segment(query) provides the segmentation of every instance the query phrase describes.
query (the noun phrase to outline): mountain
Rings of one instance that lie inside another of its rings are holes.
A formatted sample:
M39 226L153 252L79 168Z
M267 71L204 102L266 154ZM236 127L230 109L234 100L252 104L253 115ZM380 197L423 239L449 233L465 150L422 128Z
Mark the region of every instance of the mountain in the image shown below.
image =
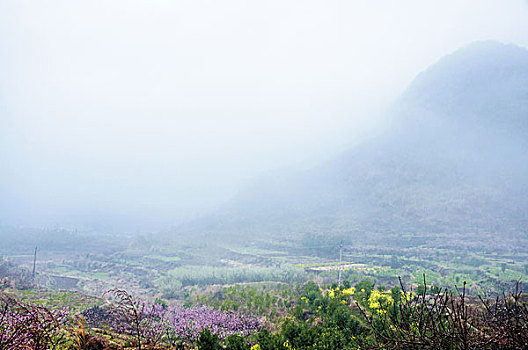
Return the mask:
M386 237L404 234L413 234L440 240L450 237L467 237L467 244L475 244L475 236L486 244L496 245L527 238L528 228L528 51L519 47L493 42L476 42L443 58L417 76L390 111L391 128L381 136L368 141L332 160L306 172L285 174L263 178L216 212L184 228L203 232L245 235L271 234L277 237L298 236L308 233L321 233L343 237L350 241L389 244Z

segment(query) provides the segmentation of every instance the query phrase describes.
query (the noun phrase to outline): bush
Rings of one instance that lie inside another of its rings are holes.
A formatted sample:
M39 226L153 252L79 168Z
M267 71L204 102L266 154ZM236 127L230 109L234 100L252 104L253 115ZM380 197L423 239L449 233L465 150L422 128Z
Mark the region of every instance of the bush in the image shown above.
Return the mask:
M245 344L244 337L234 334L229 336L225 339L225 342L226 350L245 350L249 347Z
M220 346L219 342L218 337L216 334L212 334L210 330L206 327L200 334L197 340L196 344L199 350L216 350L220 349Z
M0 296L0 349L5 350L25 350L29 348L37 350L42 350L50 348L54 348L65 341L62 325L68 318L67 312L63 310L50 310L44 307L27 304L21 302L3 292Z
M465 284L462 290L457 290L455 294L446 289L430 296L424 277L424 282L421 294L413 295L406 293L402 284L399 293L401 297L389 305L382 304L370 311L359 307L369 325L374 344L369 345L386 349L488 349L525 349L528 342L528 303L521 301L522 297L520 293L496 299L495 303L490 303L480 298L481 306L475 301L468 303L469 299L466 295ZM390 294L396 294L394 288Z

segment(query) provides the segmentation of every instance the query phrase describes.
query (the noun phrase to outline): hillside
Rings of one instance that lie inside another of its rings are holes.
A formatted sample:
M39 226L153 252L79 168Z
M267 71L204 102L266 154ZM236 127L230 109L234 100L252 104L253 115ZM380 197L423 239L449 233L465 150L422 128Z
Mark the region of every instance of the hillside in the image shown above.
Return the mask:
M278 236L299 236L308 232L317 232L344 237L350 241L383 244L390 235L409 233L428 238L430 244L449 244L444 235L465 241L467 245L523 249L528 227L528 137L528 51L514 46L491 42L477 42L445 57L418 75L387 116L392 124L391 129L378 138L366 142L334 159L307 172L265 178L243 191L229 203L215 213L196 222L182 230L241 235L254 235L265 232Z

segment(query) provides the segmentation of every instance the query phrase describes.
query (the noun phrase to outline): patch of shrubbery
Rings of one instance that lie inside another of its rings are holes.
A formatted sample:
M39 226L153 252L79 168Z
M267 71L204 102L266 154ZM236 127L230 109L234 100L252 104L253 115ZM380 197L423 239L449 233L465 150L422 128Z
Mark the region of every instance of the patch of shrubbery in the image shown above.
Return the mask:
M361 312L369 327L369 336L362 340L362 348L408 349L525 349L528 344L528 304L525 296L518 292L492 300L476 299L469 298L466 294L465 282L460 290L455 287L455 291L426 286L424 275L423 284L417 288L417 293L406 292L402 283L400 288L392 288L390 297L387 293L382 303L371 303L372 296L377 291L373 290L368 302L358 302L357 306Z
M302 270L288 266L276 267L247 266L235 267L193 266L183 266L169 271L166 275L156 281L158 287L165 297L174 297L182 287L195 285L202 286L217 284L232 284L250 282L275 281L289 283L300 283L306 279L306 273Z
M64 310L50 310L45 307L23 303L8 294L2 293L0 296L0 349L5 350L24 350L28 349L43 350L51 348L56 348L65 343L65 337L63 326L68 318L68 313Z
M73 349L112 348L162 349L239 350L254 350L409 349L526 349L528 342L528 299L519 291L494 299L475 298L466 296L465 285L460 289L448 290L427 286L424 276L423 284L413 292L406 291L403 284L390 289L377 286L371 280L363 280L353 286L346 280L340 287L336 284L324 287L312 282L290 288L281 287L276 295L286 295L291 303L288 308L282 308L281 316L270 322L251 315L199 305L187 308L168 304L159 299L153 304L139 300L122 290L111 290L107 295L109 305L102 307L96 306L75 317L78 326L73 325L68 315L41 307L24 304L9 296L2 295L0 314L0 349L17 350L29 347L33 349ZM252 305L269 292L266 288L259 289L245 286L224 288L217 297ZM278 305L269 300L271 309ZM227 306L220 302L216 307ZM261 301L266 305L265 296Z
M12 262L3 257L0 257L0 291L6 288L29 289L33 284L33 280L32 276L28 270L20 267L16 265Z
M236 285L217 289L204 294L200 294L188 297L187 302L191 304L200 305L207 305L218 310L225 311L236 311L265 317L271 321L275 321L289 312L296 305L302 285L298 285L294 288L287 284L277 283L271 283L269 284L247 285Z

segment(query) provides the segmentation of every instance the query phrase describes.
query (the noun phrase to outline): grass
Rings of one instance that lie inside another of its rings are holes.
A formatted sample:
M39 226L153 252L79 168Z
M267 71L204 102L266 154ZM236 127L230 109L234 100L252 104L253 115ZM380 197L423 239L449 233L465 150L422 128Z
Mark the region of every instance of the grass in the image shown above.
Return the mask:
M183 243L166 237L152 238L148 247L139 246L131 250L124 244L111 253L106 253L108 238L98 241L94 239L91 244L98 247L86 252L59 250L47 253L45 262L37 261L37 272L41 274L70 276L82 279L80 286L87 292L100 295L107 286L121 286L133 292L156 295L159 291L158 281L170 275L185 285L207 285L208 281L225 284L242 281L287 280L290 276L277 276L279 266L290 271L292 275L302 274L306 279L314 277L325 283L337 281L338 254L323 252L307 255L307 249L297 249L300 243L294 240L279 241L261 240L249 240L242 243L190 241ZM426 273L432 284L443 286L458 284L467 281L469 286L477 286L482 290L499 290L517 280L524 281L528 280L528 252L520 248L516 251L495 251L491 248L473 247L454 248L441 241L432 243L401 246L377 245L373 242L344 249L342 274L356 280L367 277L386 286L392 286L400 275L405 282L413 283L421 280L422 273ZM10 257L31 261L32 254L18 254ZM240 271L236 266L247 267L247 272ZM311 268L318 271L306 273ZM326 268L335 271L321 271ZM436 240L443 235L435 235Z
M277 255L282 256L287 254L283 251L266 249L254 247L224 247L224 248L236 253L246 255L254 255L275 256Z
M25 302L52 308L66 308L75 313L80 312L96 305L103 305L103 300L99 298L80 293L68 291L51 291L32 290L28 291L23 291L19 292L20 299Z
M181 258L177 256L172 256L154 255L147 255L143 258L155 260L159 260L165 262L177 262L181 260Z
M304 268L316 267L333 266L337 266L340 264L337 262L331 262L327 263L322 263L302 264L296 264L292 265L295 267ZM356 263L350 262L342 262L341 265L347 265L354 264ZM358 265L364 265L362 264L355 264Z

